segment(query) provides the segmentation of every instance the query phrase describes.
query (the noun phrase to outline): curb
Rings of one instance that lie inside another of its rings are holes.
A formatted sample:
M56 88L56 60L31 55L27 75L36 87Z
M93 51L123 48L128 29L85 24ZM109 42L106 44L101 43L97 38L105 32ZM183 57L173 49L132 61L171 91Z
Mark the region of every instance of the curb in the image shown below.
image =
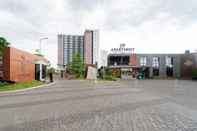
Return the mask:
M49 86L56 84L56 82L54 82L49 84L45 84L38 86L32 87L24 89L15 90L11 91L4 91L0 92L0 94L13 93L15 93L25 91L31 90L39 88L41 88Z

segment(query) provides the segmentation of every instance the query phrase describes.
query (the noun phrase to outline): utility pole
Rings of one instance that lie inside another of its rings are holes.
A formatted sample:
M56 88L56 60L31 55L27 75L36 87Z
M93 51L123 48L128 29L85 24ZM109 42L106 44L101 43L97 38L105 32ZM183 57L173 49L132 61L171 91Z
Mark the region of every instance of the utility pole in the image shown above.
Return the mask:
M48 37L44 37L42 38L41 38L39 42L40 42L39 44L40 48L39 46L40 55L42 51L41 52L42 48L42 41L48 39Z

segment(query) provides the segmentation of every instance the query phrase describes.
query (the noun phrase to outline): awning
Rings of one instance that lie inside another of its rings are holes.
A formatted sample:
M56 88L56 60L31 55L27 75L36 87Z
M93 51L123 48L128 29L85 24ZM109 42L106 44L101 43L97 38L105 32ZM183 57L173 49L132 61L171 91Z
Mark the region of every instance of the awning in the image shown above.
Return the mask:
M34 61L33 64L37 64L48 65L46 66L50 65L50 63L43 60L36 60L38 61Z

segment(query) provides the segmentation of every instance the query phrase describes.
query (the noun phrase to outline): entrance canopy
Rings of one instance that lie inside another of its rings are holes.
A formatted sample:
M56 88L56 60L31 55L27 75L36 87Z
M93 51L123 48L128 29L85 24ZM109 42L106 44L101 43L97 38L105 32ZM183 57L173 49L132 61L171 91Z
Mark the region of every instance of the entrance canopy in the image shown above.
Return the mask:
M40 64L48 66L49 64L50 63L43 60L36 60L38 61L34 61L33 64Z

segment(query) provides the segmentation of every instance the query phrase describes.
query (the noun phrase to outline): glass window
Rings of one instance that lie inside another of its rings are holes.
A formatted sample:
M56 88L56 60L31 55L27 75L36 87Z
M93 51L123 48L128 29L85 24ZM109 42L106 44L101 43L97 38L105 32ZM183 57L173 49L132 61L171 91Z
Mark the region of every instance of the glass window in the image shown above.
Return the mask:
M153 57L152 66L156 68L160 67L159 66L159 57Z
M173 58L168 56L166 58L166 66L171 67L173 66Z
M147 58L145 57L141 57L140 60L140 65L142 66L146 66L147 64Z

